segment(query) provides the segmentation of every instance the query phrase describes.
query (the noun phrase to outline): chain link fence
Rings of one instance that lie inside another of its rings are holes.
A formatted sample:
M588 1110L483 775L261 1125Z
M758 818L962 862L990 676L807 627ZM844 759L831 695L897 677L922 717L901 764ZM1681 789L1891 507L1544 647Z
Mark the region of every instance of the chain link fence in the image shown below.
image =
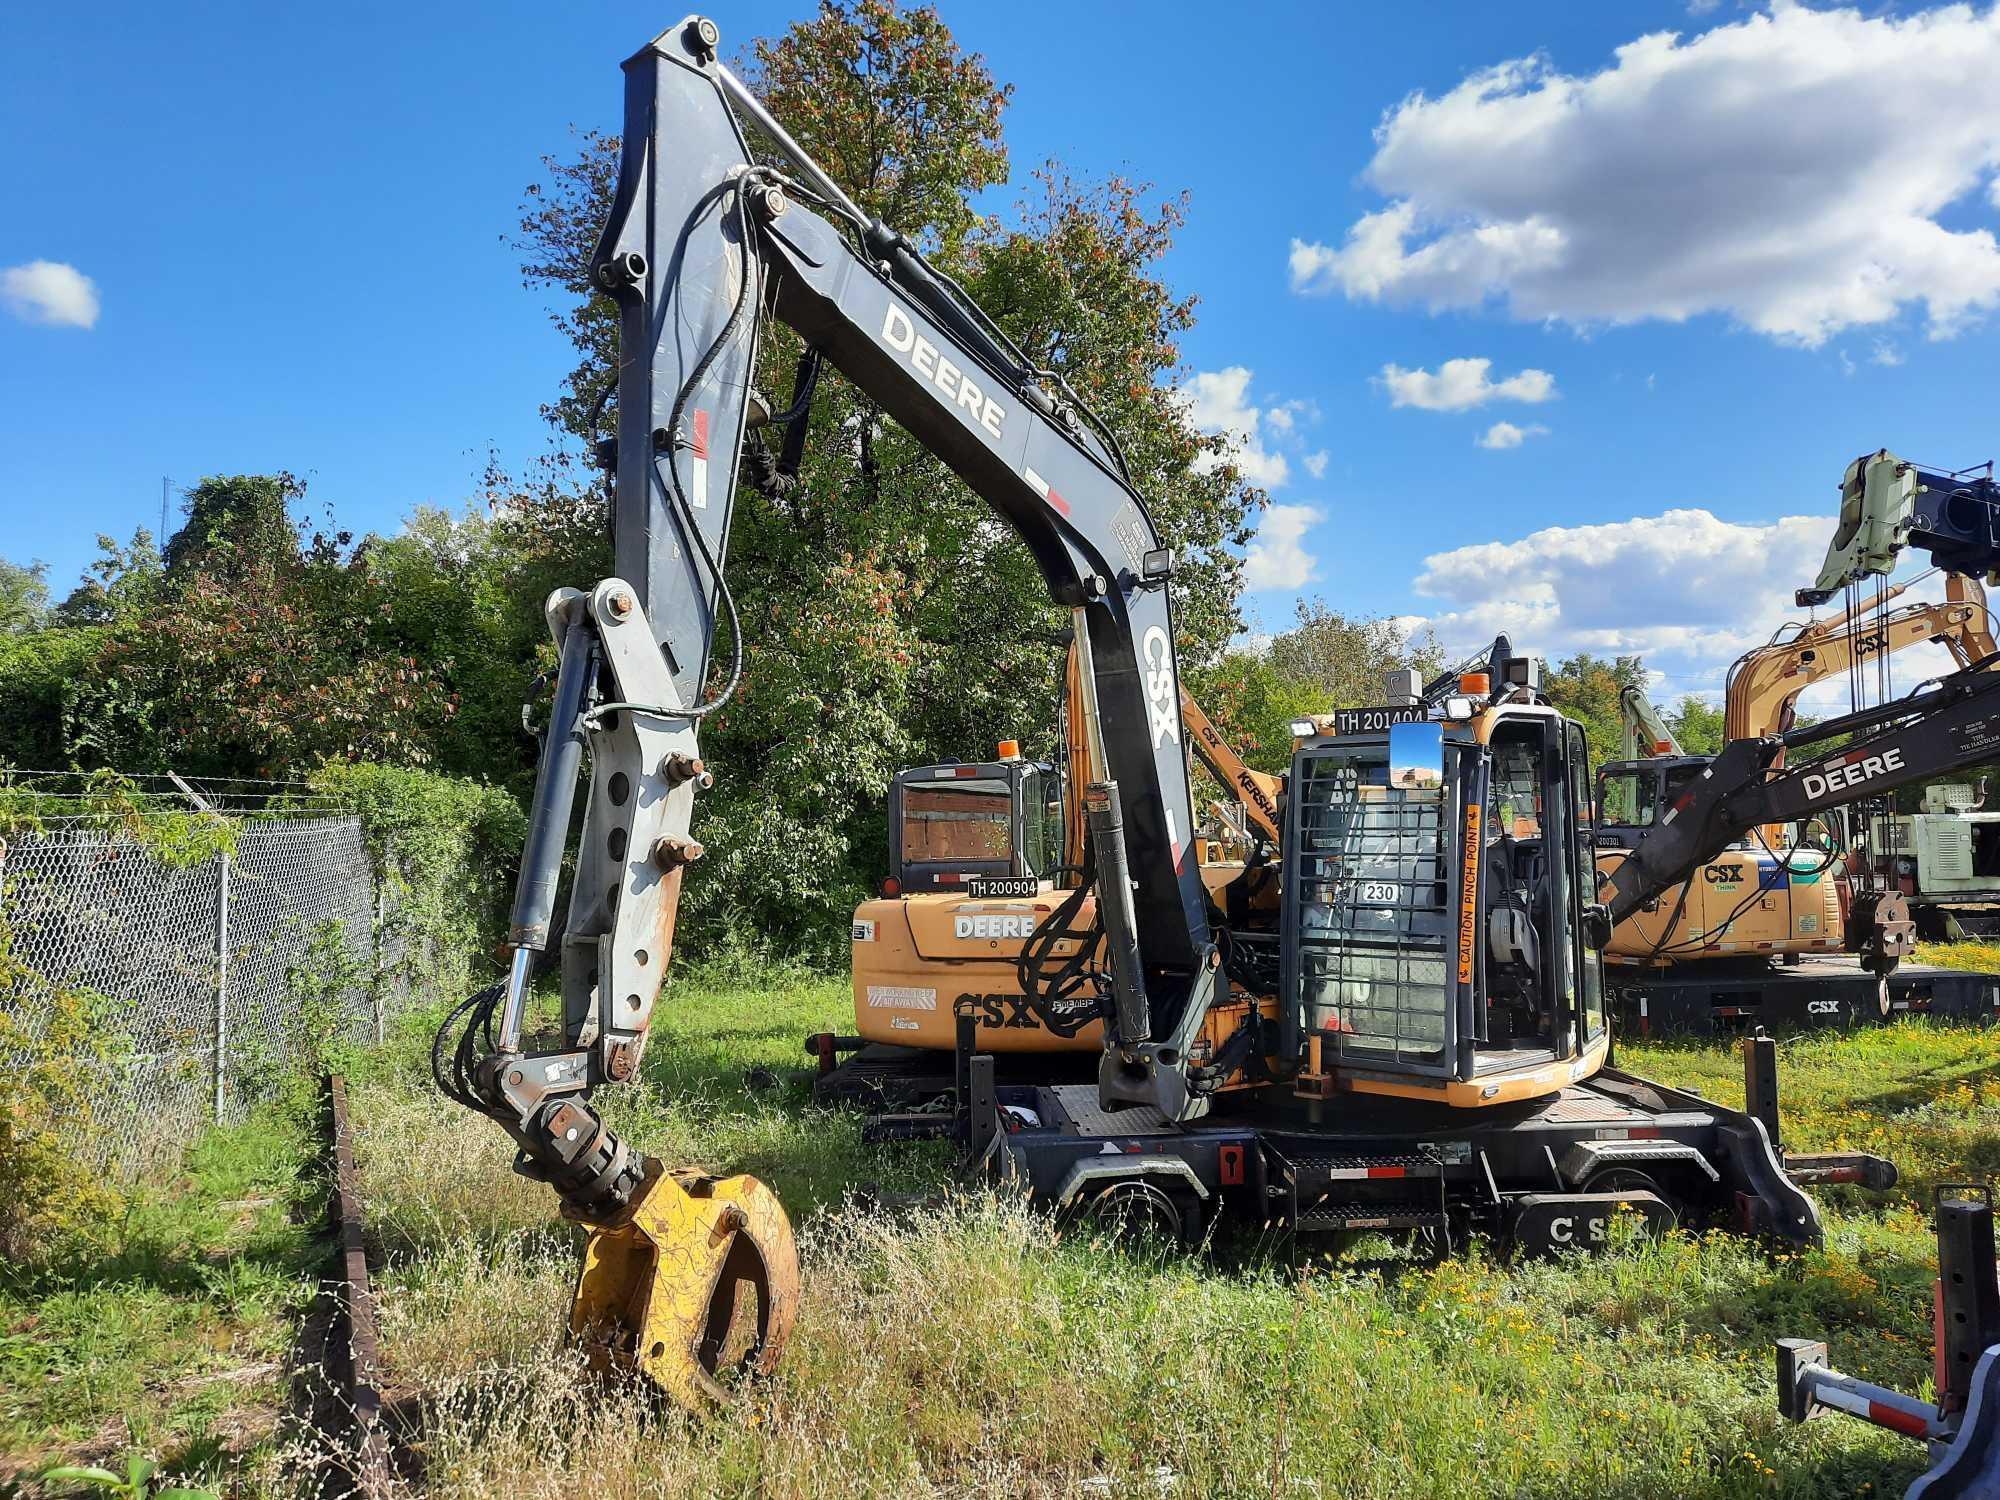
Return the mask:
M109 1167L128 1180L170 1159L209 1121L232 1121L285 1068L324 1042L379 1040L386 1022L410 1000L413 959L392 907L396 882L376 879L358 818L248 821L238 835L235 851L183 869L163 865L130 835L88 828L22 838L0 848L0 932L9 936L17 994L5 997L32 1038L39 1008L46 1011L63 991L90 996L112 1044L88 1091Z

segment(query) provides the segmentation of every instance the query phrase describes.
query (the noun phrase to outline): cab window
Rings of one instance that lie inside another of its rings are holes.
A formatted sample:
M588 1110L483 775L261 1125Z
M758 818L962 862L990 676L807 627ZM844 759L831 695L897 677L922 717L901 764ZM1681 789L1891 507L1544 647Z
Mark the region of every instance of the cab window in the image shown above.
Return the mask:
M1022 773L1020 799L1022 824L1021 851L1026 873L1046 875L1062 863L1063 809L1063 778L1060 772L1030 766Z
M1700 765L1683 765L1662 773L1656 768L1643 767L1605 773L1599 780L1600 796L1596 822L1605 827L1649 828L1656 822L1664 804L1669 805L1684 787L1701 773Z
M1013 855L1011 788L1004 779L968 778L930 784L907 784L902 795L902 857L909 862L1012 861Z
M1566 739L1575 809L1578 880L1572 888L1572 931L1575 948L1572 968L1580 980L1584 1042L1591 1043L1605 1030L1607 1020L1601 955L1587 944L1583 916L1585 906L1596 900L1592 878L1593 860L1588 793L1590 784L1587 742L1582 728L1573 721L1566 726Z

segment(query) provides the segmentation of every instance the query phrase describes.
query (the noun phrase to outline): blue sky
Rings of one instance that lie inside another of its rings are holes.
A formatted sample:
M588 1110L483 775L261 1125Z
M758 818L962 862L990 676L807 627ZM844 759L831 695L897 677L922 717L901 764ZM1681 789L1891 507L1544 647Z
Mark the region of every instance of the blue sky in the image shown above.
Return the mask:
M944 17L1016 92L1005 122L1017 180L1052 154L1086 177L1117 171L1192 194L1191 218L1167 272L1201 307L1185 350L1202 419L1229 428L1276 485L1247 612L1279 628L1302 593L1349 612L1423 616L1457 647L1503 624L1543 651L1639 649L1666 672L1662 693L1719 686L1721 664L1777 621L1823 549L1843 464L1878 445L1935 464L1982 462L1994 448L2000 139L2000 29L1991 10L1761 11L1724 4L1321 6L976 6L944 1ZM0 20L0 375L0 557L47 560L59 592L93 556L93 534L158 524L160 478L291 468L345 528L391 530L415 504L463 504L491 447L518 466L549 442L536 412L569 360L505 243L521 188L574 126L616 128L621 58L680 13L626 4L477 6L16 7ZM804 9L756 2L718 11L726 53ZM1503 421L1521 434L1511 448L1478 445Z

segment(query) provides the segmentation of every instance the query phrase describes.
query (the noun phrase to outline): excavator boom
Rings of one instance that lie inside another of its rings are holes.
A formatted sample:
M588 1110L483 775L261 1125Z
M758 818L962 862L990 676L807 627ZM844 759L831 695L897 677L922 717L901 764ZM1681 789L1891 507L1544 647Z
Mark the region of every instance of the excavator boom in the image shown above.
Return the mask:
M714 1395L724 1348L747 1350L738 1363L769 1369L796 1308L797 1252L778 1201L756 1180L671 1173L624 1142L590 1100L595 1088L637 1077L672 948L682 879L704 850L689 834L694 798L714 780L698 753L698 725L734 693L744 642L724 570L744 442L771 414L754 389L764 320L775 315L953 470L1014 528L1071 618L1098 777L1085 788L1112 1006L1098 1088L1106 1106L1146 1103L1176 1117L1200 1108L1187 1087L1187 1040L1203 1020L1217 969L1194 840L1169 582L1174 567L1112 435L1055 371L1039 367L897 231L864 215L719 61L714 23L692 16L627 60L622 154L612 209L590 263L591 278L620 308L613 578L551 595L545 611L561 657L513 916L508 981L465 1002L441 1028L434 1058L441 1088L497 1121L518 1145L517 1169L556 1188L565 1213L594 1228L571 1326L598 1365L638 1370L689 1402ZM587 754L589 779L567 918L560 930L561 1036L540 1051L527 1038L531 982L558 929L554 914L575 790ZM717 623L726 614L734 663L711 690ZM749 1338L732 1335L746 1302L756 1310ZM750 133L781 165L759 160Z
M1726 689L1724 738L1743 739L1791 729L1795 703L1808 687L1848 671L1851 667L1928 641L1945 645L1961 669L1996 652L1996 643L1984 588L1975 577L1948 572L1944 604L1915 603L1883 614L1879 620L1859 619L1848 611L1813 623L1795 635L1746 654L1732 669ZM1888 590L1866 607L1872 612L1910 587L1907 583Z
M1626 761L1655 756L1679 756L1684 753L1674 734L1661 717L1643 688L1628 685L1621 691L1622 753Z

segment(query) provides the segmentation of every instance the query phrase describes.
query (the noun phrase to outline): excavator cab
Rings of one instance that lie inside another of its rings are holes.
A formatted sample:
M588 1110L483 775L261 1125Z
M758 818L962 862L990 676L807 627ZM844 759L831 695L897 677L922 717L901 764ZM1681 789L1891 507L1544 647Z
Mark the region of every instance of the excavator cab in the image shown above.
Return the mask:
M1630 850L1651 831L1686 786L1706 769L1713 757L1660 755L1636 760L1609 762L1600 767L1597 774L1595 842L1597 847Z
M1352 1090L1476 1106L1547 1094L1597 1069L1608 1043L1600 959L1588 938L1602 918L1589 885L1588 766L1582 731L1547 705L1510 701L1487 707L1459 697L1446 707L1456 718L1395 723L1386 732L1313 737L1294 753L1285 846L1283 1011L1304 1036L1303 1093Z
M1029 761L1012 752L992 762L943 764L903 769L895 775L888 794L889 873L884 895L966 889L995 882L1017 882L1021 893L1031 893L1039 881L1051 876L1061 860L1064 777L1057 764ZM1002 742L1001 751L1012 751L1012 742Z

